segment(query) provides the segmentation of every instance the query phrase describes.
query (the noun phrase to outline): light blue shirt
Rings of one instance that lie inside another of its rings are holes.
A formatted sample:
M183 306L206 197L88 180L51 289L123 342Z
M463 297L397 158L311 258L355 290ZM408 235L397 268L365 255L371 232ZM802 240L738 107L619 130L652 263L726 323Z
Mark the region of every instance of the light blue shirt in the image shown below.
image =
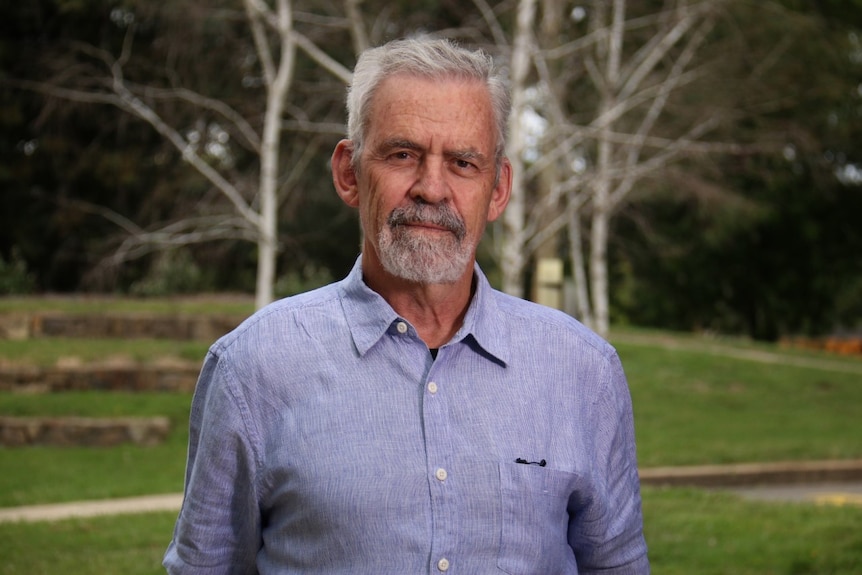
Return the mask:
M434 358L413 327L363 283L359 261L346 280L268 305L212 346L201 371L191 411L189 456L184 501L164 563L172 574L494 574L644 574L649 572L642 522L630 396L615 349L566 314L494 291L476 266L475 293L462 327Z

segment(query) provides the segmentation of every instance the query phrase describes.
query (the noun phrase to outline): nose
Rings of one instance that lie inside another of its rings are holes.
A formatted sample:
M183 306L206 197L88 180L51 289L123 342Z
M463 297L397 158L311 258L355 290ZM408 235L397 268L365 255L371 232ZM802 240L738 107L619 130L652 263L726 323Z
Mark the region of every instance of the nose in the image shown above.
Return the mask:
M447 178L445 162L440 159L433 156L429 156L424 159L419 168L418 176L410 191L411 198L415 200L421 200L430 204L434 204L442 202L450 198L451 192Z

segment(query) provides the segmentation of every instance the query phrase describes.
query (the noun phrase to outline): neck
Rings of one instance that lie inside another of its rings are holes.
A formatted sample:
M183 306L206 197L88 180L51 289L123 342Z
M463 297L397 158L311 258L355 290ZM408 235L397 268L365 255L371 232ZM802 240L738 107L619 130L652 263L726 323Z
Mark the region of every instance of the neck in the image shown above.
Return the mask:
M449 284L423 284L408 281L390 274L377 263L363 255L363 277L366 284L384 298L397 313L413 325L421 338L429 348L437 348L448 342L461 326L473 293L473 267L469 267L457 282Z

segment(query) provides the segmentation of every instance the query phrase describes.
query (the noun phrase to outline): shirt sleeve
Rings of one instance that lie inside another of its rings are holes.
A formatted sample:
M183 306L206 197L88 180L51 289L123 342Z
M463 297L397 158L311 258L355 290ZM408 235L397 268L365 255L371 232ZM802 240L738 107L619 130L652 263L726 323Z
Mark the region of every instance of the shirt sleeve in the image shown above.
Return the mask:
M593 427L595 434L593 441L595 472L602 487L581 513L572 516L569 527L569 541L576 554L580 574L600 573L604 575L644 575L650 572L644 535L639 479L638 474L631 398L623 369L617 354L613 353L609 358L602 375L604 390L595 403Z
M166 552L163 563L169 574L239 575L256 573L255 560L261 545L261 522L255 479L257 465L248 423L248 407L228 366L211 351L205 361L195 390L190 417L190 435L183 504L175 528L173 538Z

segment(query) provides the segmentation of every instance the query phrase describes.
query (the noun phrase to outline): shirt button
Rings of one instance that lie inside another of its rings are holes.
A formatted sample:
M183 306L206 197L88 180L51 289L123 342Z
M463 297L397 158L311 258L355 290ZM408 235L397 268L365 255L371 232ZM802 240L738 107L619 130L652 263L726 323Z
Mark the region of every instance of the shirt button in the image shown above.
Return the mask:
M438 390L438 385L434 382L430 382L427 387L428 391L432 394L436 394Z
M447 471L446 470L442 468L438 468L435 473L436 478L441 481L445 481L447 479L448 475Z
M405 334L408 330L408 327L406 323L402 321L399 321L396 326L397 331L401 334Z
M437 563L437 567L439 571L444 572L448 570L450 566L450 564L449 560L445 558L440 558Z

